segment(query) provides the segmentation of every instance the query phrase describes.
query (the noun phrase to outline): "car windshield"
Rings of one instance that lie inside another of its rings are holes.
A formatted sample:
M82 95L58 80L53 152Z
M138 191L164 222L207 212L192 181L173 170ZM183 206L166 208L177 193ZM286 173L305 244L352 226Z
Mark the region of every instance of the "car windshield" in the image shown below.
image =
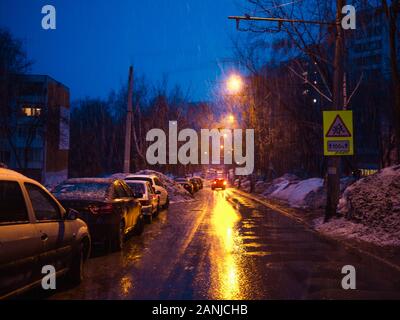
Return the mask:
M144 194L145 192L145 184L141 183L137 183L127 182L127 183L134 193L139 193Z
M83 183L65 183L58 186L53 190L53 194L58 198L65 199L91 199L102 200L108 198L109 194L110 185L107 183L81 182Z
M187 180L183 178L179 178L179 179L174 180L177 182L187 182Z

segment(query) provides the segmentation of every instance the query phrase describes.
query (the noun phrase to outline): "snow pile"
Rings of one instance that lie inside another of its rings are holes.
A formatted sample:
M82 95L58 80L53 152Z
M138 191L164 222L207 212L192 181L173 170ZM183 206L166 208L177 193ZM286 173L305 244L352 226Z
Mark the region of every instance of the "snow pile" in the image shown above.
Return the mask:
M270 184L261 180L255 183L255 192L260 194L261 193L262 193L268 188Z
M373 229L375 233L382 234L388 234L400 241L400 166L385 168L385 169L375 174L360 180L347 188L339 202L338 209L339 213L345 215L347 219L360 223L365 226Z
M281 177L275 179L270 183L266 185L266 189L262 192L261 192L264 196L268 196L274 192L277 191L285 189L290 183L298 182L299 180L300 179L296 176L291 174L286 174Z
M251 183L250 179L242 179L240 185L240 189L246 192L250 192L251 190Z
M326 202L326 192L325 192L323 179L315 178L304 180L300 180L296 175L290 174L286 174L283 176L275 179L271 182L265 182L260 180L255 183L255 193L259 193L265 197L279 200L287 202L291 207L313 209L320 208L324 206ZM250 193L250 179L242 179L240 185L240 189ZM234 186L238 187L238 181L235 181Z
M234 180L233 185L234 187L249 193L251 190L251 182L249 178L247 177L242 177L242 178Z
M157 171L151 170L142 170L133 174L142 175L156 175L167 189L171 204L172 203L177 202L181 202L191 200L193 200L193 196L179 184L177 183L171 178L164 174ZM114 178L121 179L125 179L129 175L133 175L131 174L118 173L111 176Z
M388 233L378 229L371 228L360 223L356 223L343 218L334 219L326 223L323 222L324 218L319 218L314 220L314 226L317 231L327 235L340 238L353 239L361 240L366 242L373 243L380 246L400 246L400 238L398 233L396 234Z
M159 178L162 183L166 188L168 192L170 199L171 202L181 202L191 200L193 199L193 196L185 189L179 184L177 183L171 178L157 171L151 170L142 170L137 172L134 174L143 175L155 175Z
M274 198L288 202L290 206L298 208L308 208L312 207L315 208L320 206L324 204L323 193L323 179L317 178L312 178L305 180L292 182L285 180L277 184L277 188L270 195L270 197Z

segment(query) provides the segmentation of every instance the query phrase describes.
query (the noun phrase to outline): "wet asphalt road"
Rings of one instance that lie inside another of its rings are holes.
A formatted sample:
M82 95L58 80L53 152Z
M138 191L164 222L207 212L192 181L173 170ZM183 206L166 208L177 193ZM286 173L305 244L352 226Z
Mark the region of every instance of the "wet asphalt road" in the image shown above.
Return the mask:
M197 193L193 202L171 204L169 210L161 212L151 225L147 225L143 235L129 238L122 252L110 254L95 251L94 256L87 263L85 280L79 287L71 288L61 281L56 292L41 297L51 299L360 299L375 299L400 298L400 274L372 258L364 256L335 242L323 239L297 222L249 199L235 194L232 190L214 192L207 188ZM342 290L341 285L342 275L341 270L344 265L353 265L357 272L357 290ZM39 289L28 294L39 298L41 293Z

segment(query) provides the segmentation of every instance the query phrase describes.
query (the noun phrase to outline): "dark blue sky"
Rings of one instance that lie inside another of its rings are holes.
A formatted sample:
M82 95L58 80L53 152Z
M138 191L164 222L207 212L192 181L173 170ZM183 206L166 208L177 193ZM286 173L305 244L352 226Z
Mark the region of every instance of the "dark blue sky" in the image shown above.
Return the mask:
M221 79L223 69L228 70L231 66L223 61L232 56L232 44L230 38L237 36L234 22L227 20L228 15L241 13L237 0L120 0L116 1L106 0L0 0L0 26L8 28L15 36L23 40L29 56L34 62L32 73L48 74L67 85L70 89L73 99L87 96L96 97L106 97L111 89L117 89L122 82L126 83L129 64L133 64L137 72L144 75L151 83L156 85L161 82L163 75L167 75L169 85L179 84L186 90L190 88L190 95L193 100L210 100L210 91ZM57 12L57 30L46 31L41 28L41 7L47 4L55 5Z

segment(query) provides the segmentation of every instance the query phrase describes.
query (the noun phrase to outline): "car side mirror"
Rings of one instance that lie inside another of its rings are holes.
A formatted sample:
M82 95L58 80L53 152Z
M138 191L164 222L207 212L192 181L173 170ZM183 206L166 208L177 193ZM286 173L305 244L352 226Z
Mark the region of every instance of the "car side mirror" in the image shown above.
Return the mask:
M134 198L139 199L139 198L143 198L143 194L141 193L134 193Z
M71 208L69 208L68 210L67 208L66 216L66 220L76 220L78 218L79 214L79 212Z
M161 191L157 190L156 189L155 194L160 195L161 193Z

